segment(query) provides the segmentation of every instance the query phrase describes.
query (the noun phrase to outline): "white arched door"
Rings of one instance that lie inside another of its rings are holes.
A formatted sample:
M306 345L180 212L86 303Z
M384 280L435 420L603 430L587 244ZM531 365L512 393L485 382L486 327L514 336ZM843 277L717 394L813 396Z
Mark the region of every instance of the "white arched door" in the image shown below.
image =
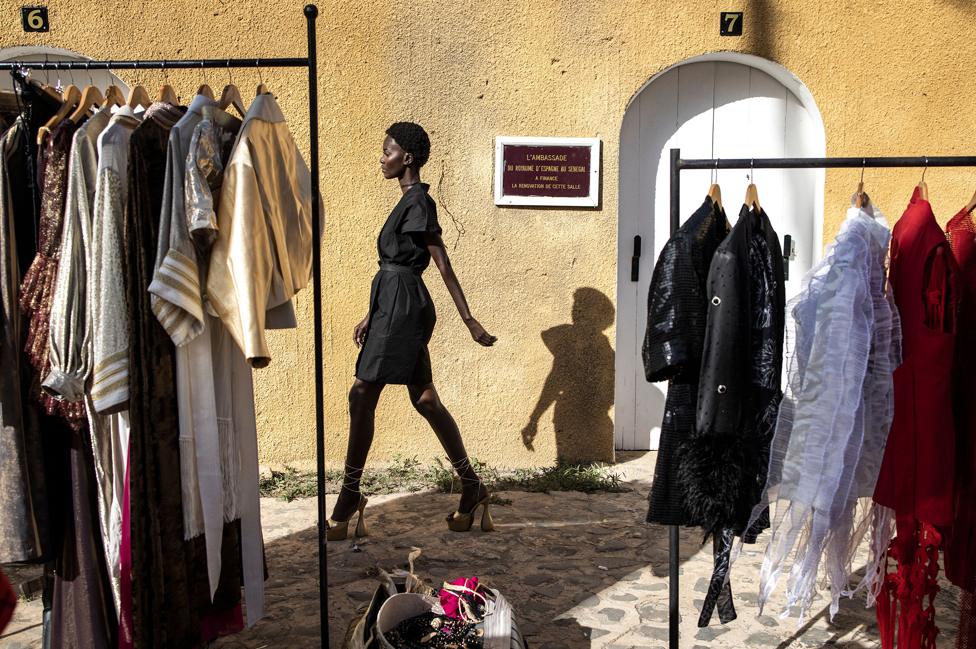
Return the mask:
M669 149L680 147L682 158L740 158L825 156L824 130L820 116L808 92L797 79L777 65L759 58L725 53L714 57L722 60L694 60L674 67L657 76L633 99L625 114L621 132L618 231L618 260L615 407L615 447L621 450L657 449L667 384L648 384L644 377L640 351L646 325L646 308L650 279L659 253L669 237ZM821 253L824 175L822 170L758 170L754 173L760 200L779 236L792 235L797 256L789 263L788 298L798 292L801 278ZM701 204L710 184L711 171L681 171L680 215L683 222ZM728 219L734 224L744 197L748 171L725 170L717 172ZM634 237L641 237L642 250L637 281L631 275Z

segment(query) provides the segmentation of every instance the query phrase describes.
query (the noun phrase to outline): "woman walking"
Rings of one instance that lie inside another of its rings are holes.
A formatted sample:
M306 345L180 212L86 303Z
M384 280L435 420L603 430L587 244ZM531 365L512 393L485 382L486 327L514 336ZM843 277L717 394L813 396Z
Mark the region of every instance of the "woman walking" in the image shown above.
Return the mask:
M482 507L481 528L486 531L493 528L488 508L489 494L471 465L456 422L441 402L432 380L431 363L427 347L436 321L435 308L421 275L433 259L473 339L483 346L492 346L496 340L473 318L442 241L435 203L428 193L429 185L420 181L420 170L429 158L430 140L422 126L408 122L397 122L386 131L380 165L385 179L398 179L402 194L377 238L380 268L372 283L368 315L354 328L354 342L360 349L356 367L356 378L349 395L351 421L343 485L328 525L327 539L331 541L346 539L350 519L358 512L356 536L367 535L363 512L368 500L360 493L360 480L373 437L376 406L385 384L406 384L412 405L429 422L463 484L459 507L446 521L453 531L470 531L477 508Z

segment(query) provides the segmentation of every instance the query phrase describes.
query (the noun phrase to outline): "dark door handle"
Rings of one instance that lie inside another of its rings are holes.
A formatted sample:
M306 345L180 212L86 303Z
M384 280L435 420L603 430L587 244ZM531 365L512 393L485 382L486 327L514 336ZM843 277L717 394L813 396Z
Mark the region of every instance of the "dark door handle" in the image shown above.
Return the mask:
M796 256L795 246L795 242L790 234L785 234L783 240L784 273L784 279L789 280L790 261L794 260Z
M639 272L641 252L641 237L638 235L634 236L631 272L631 281L636 283L639 279Z

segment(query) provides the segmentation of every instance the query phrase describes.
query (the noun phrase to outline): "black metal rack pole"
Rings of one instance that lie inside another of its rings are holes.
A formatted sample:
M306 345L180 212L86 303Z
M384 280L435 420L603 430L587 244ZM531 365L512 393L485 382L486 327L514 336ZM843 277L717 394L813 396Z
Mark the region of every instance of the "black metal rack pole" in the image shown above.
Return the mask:
M941 167L953 167L976 166L976 156L956 156L872 157L780 158L698 159L682 159L677 154L676 160L677 170L694 169L748 169L752 168L781 169L825 168L852 168ZM672 153L680 149L671 149Z
M916 156L912 157L896 156L881 157L765 158L707 159L681 159L679 148L671 148L670 153L670 233L672 237L680 226L680 171L691 169L703 170L718 169L790 169L835 168L976 167L976 156ZM679 526L669 526L669 649L679 649Z
M669 528L669 648L675 649L679 647L680 612L679 599L679 527L672 524ZM670 150L670 232L672 236L678 229L680 224L680 149L675 148Z
M328 648L330 639L328 612L328 577L326 531L325 526L326 512L324 400L322 303L321 286L321 231L319 177L317 60L316 21L319 12L314 4L305 5L304 11L307 21L307 30L311 175L312 190L313 292L314 357L315 369L315 414L317 481L317 515L320 618L320 640L322 648Z
M308 67L310 60L306 57L301 58L291 57L289 58L255 58L247 59L237 58L215 59L157 60L132 60L100 61L91 60L71 61L10 61L0 62L0 70L32 69L49 70L110 70L133 69L189 69L214 68Z
M325 538L325 487L324 476L325 454L324 427L324 400L321 275L321 239L318 124L316 22L318 11L316 5L310 3L302 9L306 19L308 57L294 57L202 59L40 61L0 61L0 70L88 70L165 69L244 68L306 68L308 73L309 104L311 197L313 246L312 251L313 317L314 330L316 447L318 498L318 541L320 620L320 640L322 648L329 645L327 553Z

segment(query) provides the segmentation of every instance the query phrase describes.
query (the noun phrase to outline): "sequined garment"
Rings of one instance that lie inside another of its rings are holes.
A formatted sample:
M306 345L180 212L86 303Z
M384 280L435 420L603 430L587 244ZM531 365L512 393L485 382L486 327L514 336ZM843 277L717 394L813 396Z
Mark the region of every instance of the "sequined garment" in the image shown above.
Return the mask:
M62 120L46 138L41 157L40 172L42 185L41 210L37 253L21 284L20 291L20 305L28 321L28 333L25 351L42 378L49 373L49 326L59 263L66 192L69 150L76 127L71 120ZM44 392L39 383L32 387L31 397L41 403L48 414L63 417L76 431L87 421L83 404L59 400Z
M97 177L97 139L109 123L111 112L107 109L102 109L90 118L75 131L69 159L69 175L57 281L51 314L50 333L50 351L51 371L44 380L43 387L54 396L73 402L84 400L86 385L91 371L91 350L92 326L90 308L92 303L90 273L91 235Z
M127 192L129 139L141 120L129 107L123 107L111 119L109 125L98 137L98 166L92 234L91 279L94 299L92 305L93 347L91 396L95 408L99 413L108 414L126 409L129 396L128 335L124 273L123 226Z
M484 643L482 631L472 624L442 616L431 612L406 619L384 635L385 640L392 646L405 649L481 649Z
M735 618L724 584L728 584L732 535L741 536L745 542L752 542L769 523L766 512L750 525L751 512L761 496L780 396L780 369L782 361L785 287L782 251L766 212L743 206L736 224L714 254L707 279L708 316L705 332L695 430L678 449L679 479L689 519L713 536L715 565L698 623L700 627L707 625L717 605L723 623Z
M705 290L705 282L712 257L730 228L724 211L707 198L664 246L656 264L649 289L647 326L642 347L642 356L646 379L650 382L669 380L654 479L649 497L648 522L670 525L684 525L689 521L683 505L683 494L677 482L678 463L675 458L676 448L693 432L698 394L698 384L708 305Z

